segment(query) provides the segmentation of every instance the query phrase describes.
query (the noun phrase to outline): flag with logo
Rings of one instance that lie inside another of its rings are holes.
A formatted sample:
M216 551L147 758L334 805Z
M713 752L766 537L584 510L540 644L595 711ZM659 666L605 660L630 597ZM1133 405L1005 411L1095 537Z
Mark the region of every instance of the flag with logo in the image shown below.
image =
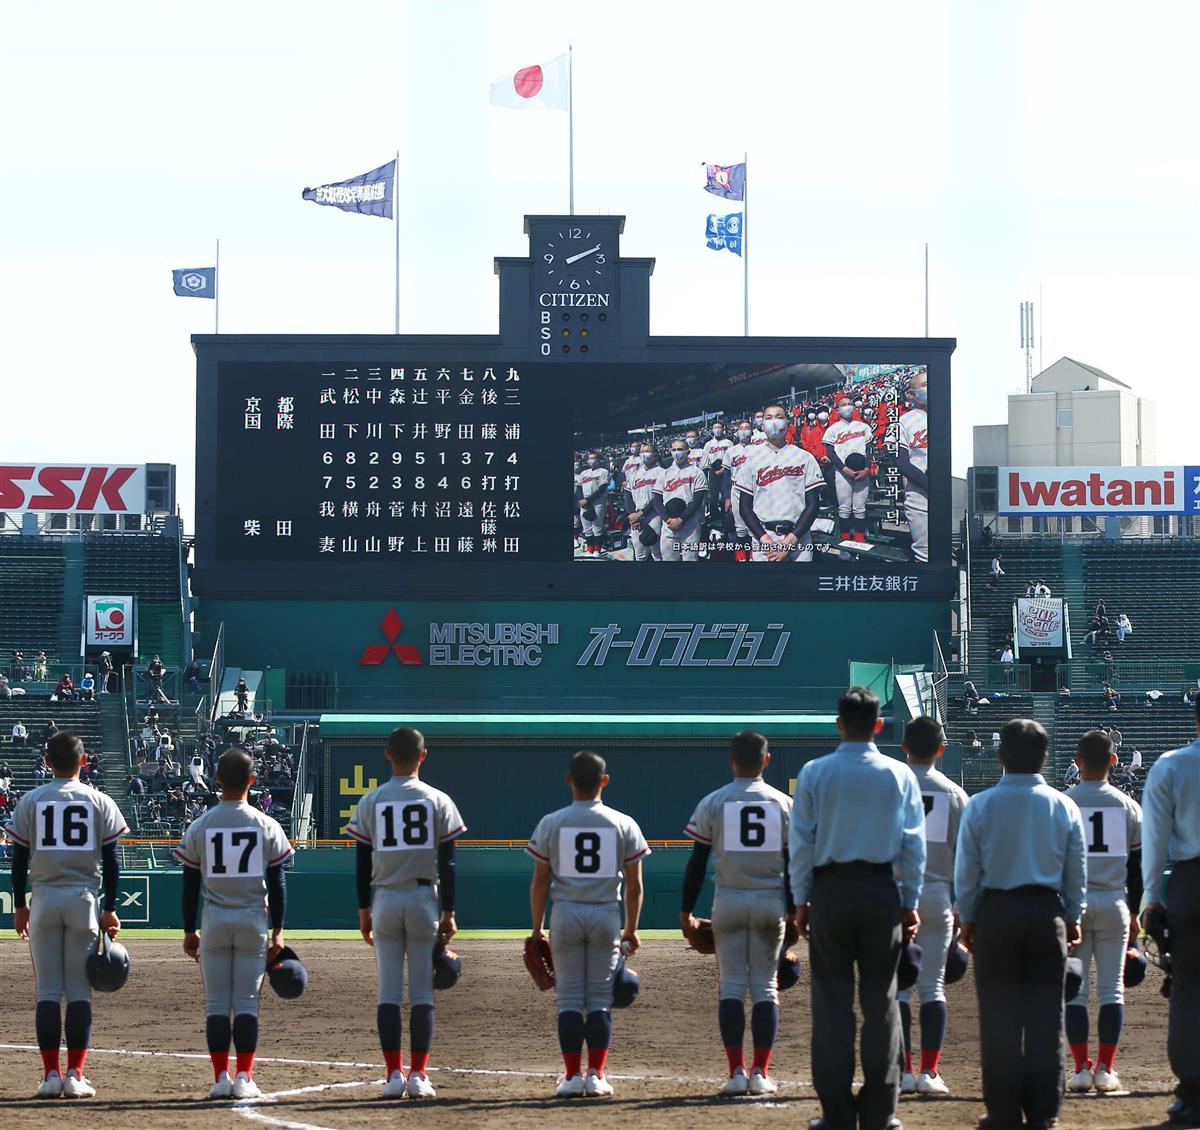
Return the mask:
M172 270L174 292L176 296L214 299L216 294L216 267L182 269Z
M719 251L725 249L741 257L744 226L742 212L724 215L708 214L706 226L706 245L710 249Z
M361 175L342 181L304 189L302 199L326 206L332 206L346 211L392 219L393 213L393 198L397 163L394 159L386 164Z
M727 199L743 201L745 192L746 168L745 162L729 166L705 165L707 181L705 187L706 191Z
M489 91L489 102L493 105L505 108L537 108L567 111L569 102L570 78L567 55L561 55L545 63L524 67L511 74L503 75L492 84Z

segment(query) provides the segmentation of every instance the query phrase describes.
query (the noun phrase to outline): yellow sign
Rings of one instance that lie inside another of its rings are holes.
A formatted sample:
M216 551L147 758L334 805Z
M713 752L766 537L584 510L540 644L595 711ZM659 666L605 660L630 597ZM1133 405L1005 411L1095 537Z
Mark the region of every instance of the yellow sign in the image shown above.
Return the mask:
M345 798L359 798L378 786L378 779L374 777L368 778L364 783L364 766L355 764L353 774L353 782L345 777L339 779L339 796ZM341 835L346 835L350 819L353 815L358 801L339 810L339 815L346 821L339 829Z

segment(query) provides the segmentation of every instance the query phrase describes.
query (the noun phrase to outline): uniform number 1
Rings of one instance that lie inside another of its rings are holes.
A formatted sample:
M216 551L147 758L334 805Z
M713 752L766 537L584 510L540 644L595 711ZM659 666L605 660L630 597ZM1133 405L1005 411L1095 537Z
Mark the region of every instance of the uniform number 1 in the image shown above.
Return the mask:
M242 851L236 862L234 873L238 875L250 875L250 860L258 841L258 833L252 830L230 831L214 831L211 836L211 860L210 873L216 875L228 875L229 871L226 862L225 836L228 835L231 855L237 848L242 847Z
M1108 853L1110 849L1104 840L1104 825L1103 812L1095 809L1088 818L1088 822L1091 826L1092 834L1091 842L1087 849L1089 853Z
M401 839L406 847L418 847L428 844L430 840L428 804L408 804L399 809L401 825L397 836L396 817L398 805L381 805L380 814L382 825L382 837L380 847L385 848L395 848L399 846Z

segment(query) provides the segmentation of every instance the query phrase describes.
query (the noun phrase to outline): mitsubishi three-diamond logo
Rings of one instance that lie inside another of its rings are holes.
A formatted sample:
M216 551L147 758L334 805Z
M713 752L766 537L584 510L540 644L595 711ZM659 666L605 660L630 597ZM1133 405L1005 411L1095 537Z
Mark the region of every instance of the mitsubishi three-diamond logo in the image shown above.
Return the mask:
M413 645L398 645L395 641L403 629L403 625L394 608L390 608L381 625L381 630L388 643L367 645L358 661L360 666L378 666L386 661L390 653L394 652L399 662L404 665L424 665L425 661L419 650Z

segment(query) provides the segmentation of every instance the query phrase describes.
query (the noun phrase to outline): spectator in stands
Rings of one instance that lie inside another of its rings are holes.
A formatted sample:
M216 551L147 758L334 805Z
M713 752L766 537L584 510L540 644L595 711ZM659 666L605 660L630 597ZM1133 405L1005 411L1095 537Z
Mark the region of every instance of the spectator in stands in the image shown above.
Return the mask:
M248 711L249 707L250 694L248 686L244 677L240 677L234 691L236 700L236 710L240 713L244 714Z
M158 823L162 821L162 812L160 803L157 798L151 797L145 801L144 816L145 821L149 823Z
M1164 692L1158 689L1152 689L1145 692L1144 702L1146 706L1152 706L1156 705L1158 701L1164 697Z
M1094 618L1098 621L1107 617L1107 613L1104 599L1102 596L1097 603L1094 612Z
M1113 687L1105 681L1103 694L1106 705L1110 712L1117 712L1121 698L1120 693Z
M81 701L95 701L95 685L94 678L91 672L87 671L84 675L79 688L79 697Z
M967 731L964 740L965 747L971 749L981 749L982 745L975 730L972 729Z
M1072 693L1070 687L1065 684L1059 687L1058 691L1059 697L1070 697Z
M1098 641L1098 637L1101 629L1101 620L1097 617L1093 617L1088 631L1084 636L1082 640L1082 644L1094 644Z
M1063 780L1063 785L1068 789L1072 787L1079 781L1081 773L1078 765L1074 759L1068 765L1064 773Z
M18 650L14 650L11 668L11 675L12 681L17 682L25 681L29 679L31 674L30 668L25 659L22 652Z
M11 788L12 776L11 768L6 760L0 763L0 787L6 791Z
M34 658L33 669L34 680L42 682L47 681L47 674L48 660L45 650L39 650Z
M263 812L269 814L274 802L271 794L269 788L264 787L259 798L259 806Z
M1114 726L1108 730L1109 736L1115 747L1119 750L1123 743L1123 736L1120 730Z
M1000 746L1001 736L999 731L995 730L992 734L992 746L993 750L998 750Z
M202 693L202 689L199 678L200 674L200 667L194 657L185 668L182 677L184 682L194 693L198 695Z
M1024 597L1029 598L1034 598L1036 586L1034 581L1031 580L1027 582Z
M147 668L147 675L150 681L152 692L161 692L163 676L164 678L165 669L160 656L155 654ZM152 698L157 699L158 693L152 693Z
M998 661L1003 664L1014 664L1014 654L1011 645L1006 643L1001 650L998 657Z
M977 689L972 681L969 680L964 683L962 702L965 710L968 715L974 715L978 713L978 706L981 696Z
M43 730L42 741L43 747L47 746L51 738L58 732L58 727L52 719L47 721L46 725Z
M1110 651L1106 650L1101 654L1101 661L1104 665L1103 682L1107 684L1113 681L1115 674L1115 662Z
M109 693L113 691L112 681L115 677L115 673L111 655L108 651L102 651L97 664L100 678L100 693Z
M160 718L159 712L155 704L152 703L148 705L144 718L144 722L152 726L157 726Z
M1141 770L1143 763L1143 757L1140 749L1134 747L1131 753L1129 767L1131 771L1136 772Z
M145 784L141 777L130 773L127 777L126 791L128 796L141 796L145 794Z
M55 688L52 699L61 702L73 700L76 696L74 684L69 672L64 672Z
M1001 559L1001 555L998 551L993 557L990 568L993 579L998 579L1006 575L1002 567Z
M39 782L44 782L49 776L49 769L45 758L44 753L39 753L33 772L34 779Z
M1043 579L1039 579L1034 589L1034 595L1038 597L1047 597L1051 596L1051 591L1049 587Z
M1126 637L1132 633L1132 625L1126 613L1122 612L1118 616L1116 624L1115 634L1118 641L1123 643Z
M11 731L12 745L16 748L26 748L28 745L28 730L19 719L13 726Z
M8 699L12 697L12 693L8 678L0 673L0 699Z

